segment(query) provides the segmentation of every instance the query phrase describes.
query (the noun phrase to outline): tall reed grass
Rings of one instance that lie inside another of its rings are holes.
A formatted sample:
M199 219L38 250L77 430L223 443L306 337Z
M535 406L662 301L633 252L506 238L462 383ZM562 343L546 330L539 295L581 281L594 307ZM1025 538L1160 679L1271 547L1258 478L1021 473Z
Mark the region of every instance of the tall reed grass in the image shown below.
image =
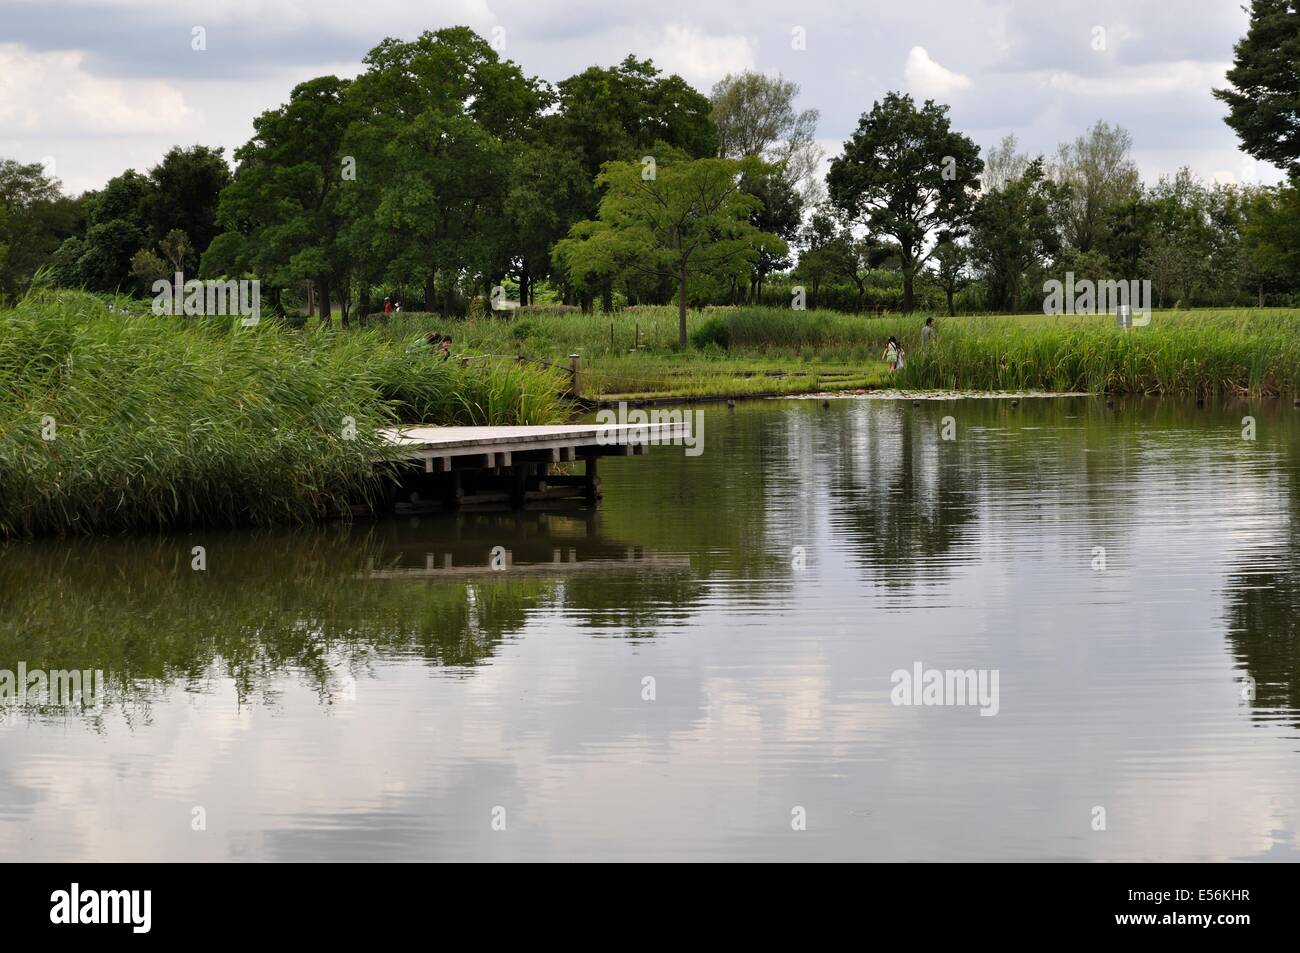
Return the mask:
M815 389L831 376L869 378L884 367L880 355L889 336L897 336L907 349L906 367L889 382L900 387L984 390L1031 389L1146 394L1300 394L1300 312L1277 310L1154 311L1149 325L1123 331L1110 315L937 317L937 343L921 348L922 315L869 317L832 312L750 307L710 309L689 314L692 345L685 353L676 348L676 314L672 308L642 307L613 314L537 316L511 322L493 318L447 323L430 316L406 316L378 332L396 339L429 327L454 335L457 349L565 361L571 352L583 355L584 393L739 393L735 378L755 372L786 371L782 387L795 390L795 375Z
M935 345L919 347L919 328L908 328L903 336L910 345L905 366L895 379L899 386L996 390L1031 389L1101 393L1191 395L1235 394L1268 396L1300 394L1300 321L1293 312L1222 312L1154 313L1150 325L1123 330L1107 318L990 318L956 319L943 322Z
M378 429L400 423L470 424L550 422L564 417L561 379L542 370L494 365L467 368L441 361L429 350L408 348L375 332L291 331L267 320L252 328L238 327L238 320L155 316L124 299L112 303L81 293L36 292L0 316L0 536L113 531L180 525L234 525L308 521L352 502L369 501L380 490L390 450L377 437Z

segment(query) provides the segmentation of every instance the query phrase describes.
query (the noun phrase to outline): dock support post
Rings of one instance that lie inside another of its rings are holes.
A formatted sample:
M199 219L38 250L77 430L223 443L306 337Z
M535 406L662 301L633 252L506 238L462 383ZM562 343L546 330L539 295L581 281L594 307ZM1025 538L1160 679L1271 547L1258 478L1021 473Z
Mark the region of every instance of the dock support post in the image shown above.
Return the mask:
M526 489L529 466L525 464L516 464L512 469L511 506L516 509L523 508L526 500Z
M446 484L446 488L443 498L443 505L445 509L452 510L459 509L463 495L463 490L461 484L461 472L454 470L449 474Z
M600 495L600 486L598 472L598 457L588 457L585 462L585 493L587 502L592 505L596 504Z

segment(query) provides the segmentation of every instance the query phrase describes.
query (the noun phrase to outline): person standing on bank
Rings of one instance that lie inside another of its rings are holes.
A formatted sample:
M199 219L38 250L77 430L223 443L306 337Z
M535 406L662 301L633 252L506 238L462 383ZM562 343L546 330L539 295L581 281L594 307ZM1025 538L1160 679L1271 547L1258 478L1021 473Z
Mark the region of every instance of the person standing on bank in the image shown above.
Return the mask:
M927 318L921 332L921 343L923 347L928 346L936 340L937 336L937 331L935 325L935 318L932 316Z

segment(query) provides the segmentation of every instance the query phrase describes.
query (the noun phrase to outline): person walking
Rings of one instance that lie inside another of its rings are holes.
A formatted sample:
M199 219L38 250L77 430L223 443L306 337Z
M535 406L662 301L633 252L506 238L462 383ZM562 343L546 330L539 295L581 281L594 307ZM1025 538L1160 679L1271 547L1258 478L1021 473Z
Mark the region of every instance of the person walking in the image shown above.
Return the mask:
M888 364L891 374L904 367L904 349L896 337L892 336L888 340L882 357Z
M921 332L921 343L923 347L930 345L937 339L937 333L934 316L929 316L926 320Z

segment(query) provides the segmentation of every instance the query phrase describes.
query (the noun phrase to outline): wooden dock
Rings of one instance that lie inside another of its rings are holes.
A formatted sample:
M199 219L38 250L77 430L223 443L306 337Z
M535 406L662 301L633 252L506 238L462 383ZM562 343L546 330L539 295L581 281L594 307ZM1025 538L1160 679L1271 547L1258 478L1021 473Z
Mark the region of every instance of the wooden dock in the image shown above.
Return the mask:
M398 514L466 508L533 507L578 500L593 506L601 496L597 462L601 457L641 455L649 446L677 443L690 434L685 422L637 424L467 427L405 427L382 431L382 435L397 451L399 459L408 464L389 504ZM578 461L582 461L583 473L569 472Z

